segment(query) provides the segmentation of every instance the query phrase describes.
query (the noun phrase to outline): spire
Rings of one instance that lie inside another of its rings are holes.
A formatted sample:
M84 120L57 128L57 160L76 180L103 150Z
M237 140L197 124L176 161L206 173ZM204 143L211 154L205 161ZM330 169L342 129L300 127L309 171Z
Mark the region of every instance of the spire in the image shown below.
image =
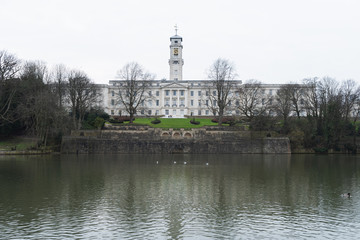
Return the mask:
M175 29L175 35L177 35L178 27L176 23L174 27Z

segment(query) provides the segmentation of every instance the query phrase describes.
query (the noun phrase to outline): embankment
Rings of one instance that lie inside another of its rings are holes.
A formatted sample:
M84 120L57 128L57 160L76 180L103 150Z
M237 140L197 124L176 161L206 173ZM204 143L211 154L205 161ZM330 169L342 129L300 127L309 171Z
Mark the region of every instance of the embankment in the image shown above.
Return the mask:
M250 132L237 129L210 127L206 127L198 129L186 130L182 129L178 130L169 129L169 130L156 129L148 127L138 127L132 126L115 129L92 131L73 131L71 135L63 137L61 149L61 153L75 153L79 154L100 153L149 153L153 154L170 153L191 153L195 154L210 153L216 154L217 153L291 153L289 138L251 138Z

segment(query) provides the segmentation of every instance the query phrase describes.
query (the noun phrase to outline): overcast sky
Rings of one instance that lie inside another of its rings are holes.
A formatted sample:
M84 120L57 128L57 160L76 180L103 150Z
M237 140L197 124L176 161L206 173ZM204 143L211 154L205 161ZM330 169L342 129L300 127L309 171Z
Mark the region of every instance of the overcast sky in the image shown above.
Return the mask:
M283 83L300 80L307 77L324 76L334 77L339 81L350 78L360 82L360 0L183 0L179 1L161 0L104 0L98 1L84 0L0 0L0 50L6 50L24 60L42 60L50 66L61 63L69 67L83 70L97 83L105 83L114 78L118 69L128 62L136 61L159 78L169 79L169 37L175 34L174 25L177 24L179 28L178 34L183 37L184 79L206 79L206 71L215 59L219 57L228 59L235 64L240 80L256 79L266 83Z

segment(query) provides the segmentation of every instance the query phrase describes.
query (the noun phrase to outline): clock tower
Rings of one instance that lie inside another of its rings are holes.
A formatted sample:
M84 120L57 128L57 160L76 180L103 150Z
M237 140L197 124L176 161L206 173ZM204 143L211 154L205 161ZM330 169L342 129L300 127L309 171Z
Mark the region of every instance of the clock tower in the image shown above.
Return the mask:
M170 69L170 80L179 81L177 80L182 80L182 67L184 63L184 62L182 58L182 48L183 50L182 42L182 37L177 34L178 29L176 24L175 26L175 35L171 37L170 38L171 45L170 46L170 57L169 61Z

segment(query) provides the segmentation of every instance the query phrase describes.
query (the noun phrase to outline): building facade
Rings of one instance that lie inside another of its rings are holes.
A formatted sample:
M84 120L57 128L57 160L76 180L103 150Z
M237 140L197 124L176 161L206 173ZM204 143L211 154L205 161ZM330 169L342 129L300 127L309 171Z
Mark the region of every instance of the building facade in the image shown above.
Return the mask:
M137 116L155 116L179 118L190 116L215 116L214 112L209 104L209 94L216 94L216 89L213 88L213 82L210 80L183 80L183 69L184 61L182 57L183 50L182 37L178 35L176 29L176 34L170 38L169 80L150 80L146 92L147 96L145 100L138 109ZM126 84L127 80L110 80L108 85L101 86L103 98L103 106L106 112L112 116L121 116L128 115L127 111L121 104L119 100L119 90ZM275 96L277 91L281 85L277 84L262 84L263 95L268 97ZM225 115L241 115L240 111L235 107L238 103L235 97L233 102L229 101L229 106L226 108ZM231 83L234 89L230 92L230 97L234 96L238 94L237 89L241 88L242 84L242 80L235 80Z

